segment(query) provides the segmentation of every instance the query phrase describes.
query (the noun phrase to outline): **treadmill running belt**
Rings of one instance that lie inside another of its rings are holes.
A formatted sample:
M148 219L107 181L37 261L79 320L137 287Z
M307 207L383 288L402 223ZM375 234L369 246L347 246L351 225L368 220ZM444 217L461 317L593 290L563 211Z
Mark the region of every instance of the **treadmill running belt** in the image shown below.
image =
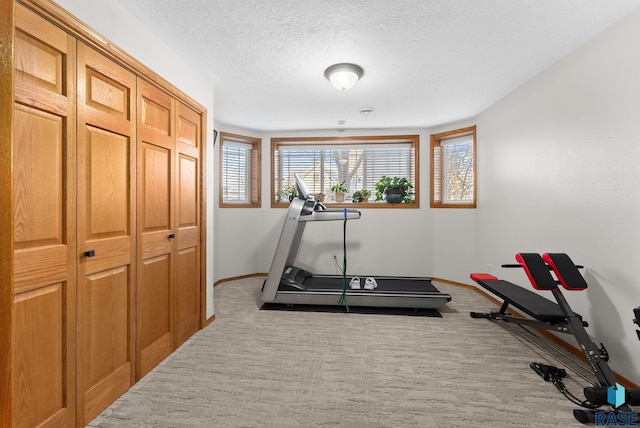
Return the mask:
M436 287L432 285L429 279L425 278L385 277L376 277L377 287L375 290L364 290L366 289L354 290L350 289L348 285L352 275L346 278L347 286L347 290L351 292L374 293L372 294L390 292L398 294L431 293L439 293ZM306 279L304 283L308 291L317 291L342 289L342 277L338 276L318 275ZM365 276L360 276L361 284L364 285Z

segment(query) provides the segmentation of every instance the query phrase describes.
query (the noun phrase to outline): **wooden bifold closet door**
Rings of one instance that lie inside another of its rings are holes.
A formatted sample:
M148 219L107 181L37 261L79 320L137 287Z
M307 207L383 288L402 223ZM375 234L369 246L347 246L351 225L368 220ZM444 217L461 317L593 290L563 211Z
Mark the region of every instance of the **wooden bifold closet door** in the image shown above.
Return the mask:
M76 334L76 200L75 143L76 127L75 116L76 94L75 87L76 39L16 3L14 141L13 159L14 177L14 313L12 420L15 427L52 426L75 426Z
M200 327L200 169L201 119L199 114L142 79L138 79L138 222L139 242L137 294L137 359L136 378L141 378L188 338Z
M175 299L176 311L176 348L183 343L200 328L201 306L201 239L201 184L202 123L200 114L180 102L177 102L176 175L176 229L177 233L176 264L176 295Z
M173 176L175 168L175 102L170 96L140 79L138 83L138 171L138 223L139 237L137 295L137 342L136 351L137 359L136 378L141 378L174 350L173 330L174 314L173 297L175 293L175 270L174 187Z
M78 41L77 69L78 89L78 131L77 135L78 211L77 219L78 239L78 389L79 423L86 424L129 388L135 381L134 351L135 281L136 276L135 251L136 228L135 221L136 196L135 191L136 162L135 125L136 76L84 44Z

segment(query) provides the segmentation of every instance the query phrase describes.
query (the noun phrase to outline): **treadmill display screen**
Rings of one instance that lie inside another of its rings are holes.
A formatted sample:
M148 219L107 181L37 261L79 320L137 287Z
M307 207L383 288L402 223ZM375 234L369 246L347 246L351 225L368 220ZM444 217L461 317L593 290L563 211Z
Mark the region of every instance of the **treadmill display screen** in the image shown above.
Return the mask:
M306 200L310 199L312 200L314 199L313 195L311 191L302 177L299 173L295 173L294 176L296 183L298 191L299 198L302 199Z

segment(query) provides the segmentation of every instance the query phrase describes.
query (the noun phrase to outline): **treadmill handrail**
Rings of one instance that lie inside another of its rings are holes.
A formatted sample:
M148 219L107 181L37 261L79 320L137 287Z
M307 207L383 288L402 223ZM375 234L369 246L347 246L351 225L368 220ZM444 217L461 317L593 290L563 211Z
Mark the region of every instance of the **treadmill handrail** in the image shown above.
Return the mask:
M306 215L299 217L298 221L302 222L315 221L322 221L349 220L353 220L360 219L362 213L358 210L350 209L332 208L328 208L321 211L314 211Z

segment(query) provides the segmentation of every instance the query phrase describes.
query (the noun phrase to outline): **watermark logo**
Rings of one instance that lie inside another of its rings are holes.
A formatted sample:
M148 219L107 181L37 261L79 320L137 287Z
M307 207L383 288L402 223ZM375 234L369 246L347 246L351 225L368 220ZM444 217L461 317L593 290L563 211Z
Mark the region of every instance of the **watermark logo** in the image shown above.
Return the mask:
M637 412L631 412L614 410L609 412L599 411L595 411L595 426L615 426L638 427L639 415ZM611 386L607 389L607 402L616 409L617 409L626 403L626 389L621 385L617 383L615 385Z
M607 391L607 399L608 403L617 408L624 404L625 404L625 389L621 384L616 383L615 385L609 387Z

